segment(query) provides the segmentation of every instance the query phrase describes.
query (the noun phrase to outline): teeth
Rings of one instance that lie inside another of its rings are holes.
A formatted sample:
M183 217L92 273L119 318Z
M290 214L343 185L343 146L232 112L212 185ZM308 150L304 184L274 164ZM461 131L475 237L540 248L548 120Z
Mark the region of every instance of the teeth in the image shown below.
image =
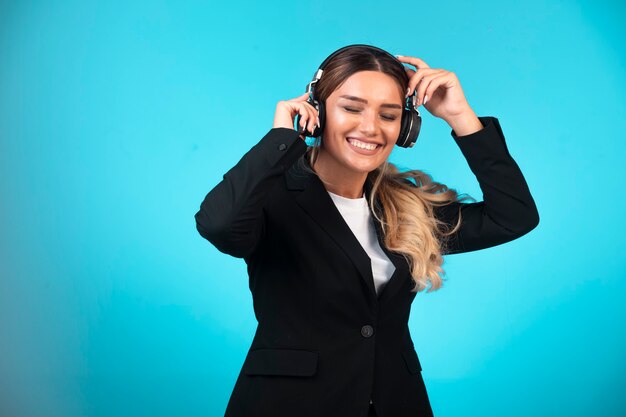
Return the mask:
M372 150L376 149L378 145L374 144L369 144L359 141L355 139L349 138L351 139L348 139L351 144L355 146L363 149Z

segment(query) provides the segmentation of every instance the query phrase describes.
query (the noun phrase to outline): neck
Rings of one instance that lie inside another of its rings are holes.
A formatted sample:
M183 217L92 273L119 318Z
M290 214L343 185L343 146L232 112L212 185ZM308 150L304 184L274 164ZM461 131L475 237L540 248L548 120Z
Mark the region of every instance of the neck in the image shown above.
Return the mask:
M348 169L339 163L320 149L313 167L314 170L323 183L327 191L344 197L353 199L362 197L364 192L364 186L368 173L364 172L356 172Z

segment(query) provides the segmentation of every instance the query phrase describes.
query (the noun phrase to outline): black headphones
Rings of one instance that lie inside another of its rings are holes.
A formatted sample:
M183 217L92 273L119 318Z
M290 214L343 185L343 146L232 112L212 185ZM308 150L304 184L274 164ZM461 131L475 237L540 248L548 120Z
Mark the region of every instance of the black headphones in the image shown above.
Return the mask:
M412 95L405 98L405 106L402 113L400 133L395 145L406 148L412 147L416 141L420 131L421 125L421 117L416 105L416 88ZM314 92L314 85L322 76L324 68L329 60L342 50L356 46L364 46L386 54L390 56L402 66L404 71L404 65L396 57L381 49L371 45L361 44L353 44L338 49L326 58L315 73L313 79L307 86L306 90L309 94L307 101L317 110L319 115L320 127L315 126L314 130L310 136L306 130L303 134L313 137L318 137L322 134L325 123L325 107L323 102L316 99ZM295 122L296 129L300 128L300 114L297 114Z

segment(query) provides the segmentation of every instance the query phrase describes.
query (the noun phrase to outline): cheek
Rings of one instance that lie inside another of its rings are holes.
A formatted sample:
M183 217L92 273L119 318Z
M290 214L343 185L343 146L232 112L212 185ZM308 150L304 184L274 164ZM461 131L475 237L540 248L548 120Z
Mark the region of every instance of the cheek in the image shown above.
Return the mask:
M334 109L326 113L326 124L336 129L346 128L350 123L350 119L346 113L338 109Z
M385 157L386 160L390 155L395 146L396 143L395 139L391 144L390 142L384 150L383 148L383 154Z
M387 141L393 145L389 147L392 149L394 148L393 147L397 141L400 133L400 125L399 123L396 125L391 125L387 127L384 131L384 134ZM387 152L391 152L391 150L385 149L384 151Z
M398 137L401 129L401 120L399 117L394 123L390 124L388 128L388 131L390 135L395 137L396 138Z
M330 149L340 149L340 148L345 140L345 135L354 130L356 126L354 122L344 113L339 111L332 111L326 114L326 119L324 131L324 137L330 138L326 142L325 146Z

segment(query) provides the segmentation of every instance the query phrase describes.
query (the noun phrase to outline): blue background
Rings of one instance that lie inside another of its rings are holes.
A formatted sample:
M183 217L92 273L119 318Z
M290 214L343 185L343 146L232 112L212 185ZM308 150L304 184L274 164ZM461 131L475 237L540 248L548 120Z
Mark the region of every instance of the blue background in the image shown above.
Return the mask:
M416 296L409 324L436 416L623 416L626 412L623 388L626 381L624 213L625 100L625 7L622 2L554 1L398 2L361 1L271 2L80 1L0 2L0 272L0 416L221 416L256 328L244 262L219 252L197 233L193 217L206 193L272 126L276 102L299 96L324 58L342 45L368 42L393 53L421 57L432 67L455 71L476 114L499 117L510 151L525 175L540 212L540 225L528 235L501 247L446 257L447 282L441 291ZM395 149L390 159L401 167L424 169L437 180L482 200L479 185L450 135L449 125L420 108L424 119L420 140L413 149Z

